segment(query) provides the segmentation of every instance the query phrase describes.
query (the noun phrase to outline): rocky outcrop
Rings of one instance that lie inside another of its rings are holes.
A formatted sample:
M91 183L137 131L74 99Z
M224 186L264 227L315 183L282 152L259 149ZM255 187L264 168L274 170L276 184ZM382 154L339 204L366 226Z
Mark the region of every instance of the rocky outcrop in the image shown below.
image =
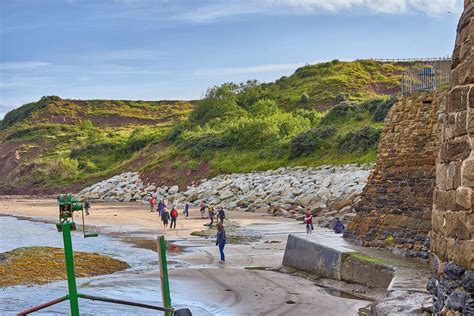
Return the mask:
M462 313L466 315L474 315L474 216L473 208L474 202L474 150L473 146L474 134L474 1L465 1L465 9L458 24L456 43L453 53L453 62L451 72L451 86L442 115L442 125L441 144L437 161L437 169L436 188L434 193L433 202L431 242L431 259L433 276L427 287L434 296L434 314L451 315Z
M375 167L361 196L361 200L356 207L357 215L349 225L344 237L356 240L364 246L385 247L393 251L404 255L428 258L429 244L428 234L431 228L431 219L432 197L436 179L435 159L439 144L439 135L438 112L441 108L445 91L431 93L424 93L402 98L391 109L385 121L383 132L378 147Z
M140 179L138 173L126 173L98 183L79 192L79 197L112 201L135 201L142 200L147 201L151 195L158 199L166 199L177 203L202 201L229 209L250 212L265 213L300 218L307 208L311 208L317 216L317 220L321 226L329 226L331 219L338 216L347 221L354 216L353 205L359 201L359 196L365 185L371 169L369 165L358 166L354 165L346 165L337 167L325 166L314 168L282 168L275 170L242 174L221 175L208 180L203 180L197 185L188 187L186 191L180 193L178 186L166 187L157 187L153 184L145 186Z

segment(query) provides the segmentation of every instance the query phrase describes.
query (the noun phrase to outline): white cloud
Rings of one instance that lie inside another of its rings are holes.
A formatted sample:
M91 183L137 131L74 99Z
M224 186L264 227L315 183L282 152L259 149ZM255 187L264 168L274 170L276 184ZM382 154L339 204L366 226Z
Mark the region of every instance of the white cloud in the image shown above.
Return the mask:
M303 63L291 63L289 64L266 64L249 66L239 67L212 68L208 69L198 69L192 74L199 76L229 75L244 74L260 73L280 71L287 70L296 70L296 68L306 65Z
M25 62L0 62L0 70L20 70L31 69L49 66L51 64L47 62L27 61Z
M291 14L309 14L321 12L337 12L350 10L367 11L373 14L405 14L422 13L434 16L459 11L460 7L455 0L242 0L237 2L219 1L209 4L186 9L182 8L182 11L177 13L174 17L178 19L197 23L208 22L229 16L252 14L280 15Z
M166 56L163 52L159 50L149 49L136 48L134 49L123 49L111 50L99 52L85 54L84 58L90 61L108 62L115 61L123 61L140 60L138 61L153 60L160 59Z
M318 10L318 9L330 11L339 11L349 9L367 9L372 12L377 13L395 14L412 12L416 11L426 13L432 15L436 15L454 11L456 10L456 0L262 0L274 6L283 6L299 8L308 11Z

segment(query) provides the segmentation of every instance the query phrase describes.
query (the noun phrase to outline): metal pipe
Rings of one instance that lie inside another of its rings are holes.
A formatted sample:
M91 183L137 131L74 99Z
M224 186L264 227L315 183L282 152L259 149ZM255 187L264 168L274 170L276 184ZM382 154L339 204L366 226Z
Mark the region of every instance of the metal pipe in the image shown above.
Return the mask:
M95 301L99 301L118 304L131 306L144 308L173 313L175 309L165 307L157 306L141 303L127 301L121 300L102 297L83 294L78 293L78 297Z
M67 294L66 296L61 297L51 301L38 305L22 311L16 314L16 316L20 316L27 315L36 311L38 311L40 310L67 300L69 298Z
M69 294L70 308L72 316L79 316L79 309L77 293L77 288L75 275L74 264L73 250L72 246L71 233L71 227L73 224L73 222L62 223L62 226L65 257L67 277Z
M165 307L171 308L171 299L169 282L167 264L166 252L166 248L164 236L159 236L157 239L157 243L158 253L160 268L160 278L161 284L162 300ZM168 312L169 313L165 313L165 316L172 316L172 314Z

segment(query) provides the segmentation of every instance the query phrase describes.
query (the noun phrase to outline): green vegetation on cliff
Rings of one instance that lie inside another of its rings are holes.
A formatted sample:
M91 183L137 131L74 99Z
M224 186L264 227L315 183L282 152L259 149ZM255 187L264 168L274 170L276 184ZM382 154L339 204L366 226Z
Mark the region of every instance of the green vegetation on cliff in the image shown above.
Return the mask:
M196 102L179 101L69 100L51 96L23 106L8 113L0 124L0 162L6 167L1 171L0 191L10 188L50 188L45 191L68 187L79 187L126 170L140 170L149 175L151 181L186 184L193 180L221 173L244 172L290 166L372 162L375 158L375 150L383 124L383 120L395 100L390 97L398 90L402 66L395 64L367 61L344 62L336 61L301 67L291 76L283 77L272 83L245 82L240 84L228 83L210 88L203 99Z

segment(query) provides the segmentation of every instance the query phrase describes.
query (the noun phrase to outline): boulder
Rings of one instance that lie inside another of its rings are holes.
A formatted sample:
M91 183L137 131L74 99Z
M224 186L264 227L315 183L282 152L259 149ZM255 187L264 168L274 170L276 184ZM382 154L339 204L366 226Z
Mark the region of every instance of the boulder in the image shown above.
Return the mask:
M171 195L173 195L179 192L179 187L176 185L173 186L168 189L168 193Z

